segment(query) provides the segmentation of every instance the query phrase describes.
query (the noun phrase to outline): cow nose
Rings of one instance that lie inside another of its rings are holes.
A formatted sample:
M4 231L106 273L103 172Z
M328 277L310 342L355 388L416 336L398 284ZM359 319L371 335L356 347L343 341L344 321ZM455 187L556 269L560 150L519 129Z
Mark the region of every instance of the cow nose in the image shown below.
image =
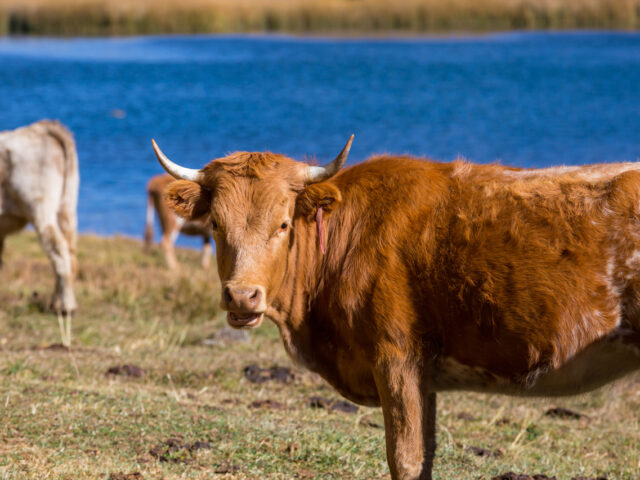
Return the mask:
M227 286L224 290L224 300L227 307L230 311L253 312L261 305L263 293L261 289L256 287L239 286L235 287Z

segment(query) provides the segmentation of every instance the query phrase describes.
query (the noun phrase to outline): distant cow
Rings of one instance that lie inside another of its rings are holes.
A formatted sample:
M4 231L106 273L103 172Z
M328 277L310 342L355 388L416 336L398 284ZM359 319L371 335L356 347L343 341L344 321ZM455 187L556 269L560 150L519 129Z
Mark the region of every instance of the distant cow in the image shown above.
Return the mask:
M159 160L178 181L169 186L167 199L177 213L189 219L206 218L213 224L222 289L221 304L232 327L256 328L266 316L276 323L288 354L319 374L347 398L365 405L382 405L392 479L430 479L435 448L436 391L470 390L527 396L568 395L588 391L640 368L640 163L530 170L462 162L440 163L407 157L382 156L340 171L349 150L350 140L339 156L325 168L301 164L279 154L240 152L212 161L200 171L174 165L153 143Z
M176 215L168 208L165 197L166 190L169 184L176 180L169 175L163 174L151 178L147 187L147 207L145 233L144 237L146 250L150 251L153 241L154 209L158 216L162 231L161 246L168 266L172 269L177 268L178 264L175 254L174 245L179 233L187 235L202 237L203 242L202 253L202 265L205 270L209 268L212 249L211 242L211 236L212 232L209 223L203 223L199 221L188 221Z
M21 229L28 223L33 224L43 249L51 261L56 278L56 283L51 305L52 309L61 313L72 313L77 307L73 289L73 279L76 270L77 204L79 181L77 152L72 134L59 122L44 120L15 130L0 132L0 263L5 236Z

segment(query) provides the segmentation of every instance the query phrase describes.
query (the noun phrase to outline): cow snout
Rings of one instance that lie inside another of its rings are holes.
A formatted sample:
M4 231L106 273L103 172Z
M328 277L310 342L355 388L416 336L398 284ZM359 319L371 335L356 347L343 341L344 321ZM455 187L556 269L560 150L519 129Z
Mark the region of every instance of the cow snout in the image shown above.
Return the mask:
M262 287L256 286L226 286L223 293L226 309L233 312L240 312L247 313L264 311L264 298L265 296Z

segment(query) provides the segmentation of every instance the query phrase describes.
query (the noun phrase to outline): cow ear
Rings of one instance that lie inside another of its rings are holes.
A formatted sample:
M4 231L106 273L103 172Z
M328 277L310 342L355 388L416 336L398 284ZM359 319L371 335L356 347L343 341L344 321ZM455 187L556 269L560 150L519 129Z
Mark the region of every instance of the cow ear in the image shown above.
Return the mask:
M168 185L165 196L168 206L178 215L188 220L195 220L208 214L211 206L211 191L194 182L183 180L177 180Z
M339 205L342 200L341 191L332 184L327 182L321 182L307 186L298 196L296 207L300 213L306 216L314 215L320 206L325 213L329 213Z

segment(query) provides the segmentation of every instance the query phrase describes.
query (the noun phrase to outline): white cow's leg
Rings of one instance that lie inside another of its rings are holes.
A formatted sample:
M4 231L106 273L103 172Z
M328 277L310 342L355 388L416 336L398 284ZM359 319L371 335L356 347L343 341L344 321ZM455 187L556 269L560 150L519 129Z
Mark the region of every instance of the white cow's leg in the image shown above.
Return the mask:
M71 271L73 278L77 273L77 258L76 254L77 244L77 214L74 208L63 206L58 215L58 225L66 241L70 257Z
M76 301L73 290L73 286L72 259L67 240L59 227L54 215L36 215L33 221L33 223L43 250L50 260L56 277L56 283L54 293L52 298L51 307L55 312L70 313L75 311L77 307Z
M414 362L393 360L383 363L375 374L376 382L384 414L387 458L393 480L431 480L431 472L435 447L435 394L431 393L423 394L424 388L421 381L422 375Z

